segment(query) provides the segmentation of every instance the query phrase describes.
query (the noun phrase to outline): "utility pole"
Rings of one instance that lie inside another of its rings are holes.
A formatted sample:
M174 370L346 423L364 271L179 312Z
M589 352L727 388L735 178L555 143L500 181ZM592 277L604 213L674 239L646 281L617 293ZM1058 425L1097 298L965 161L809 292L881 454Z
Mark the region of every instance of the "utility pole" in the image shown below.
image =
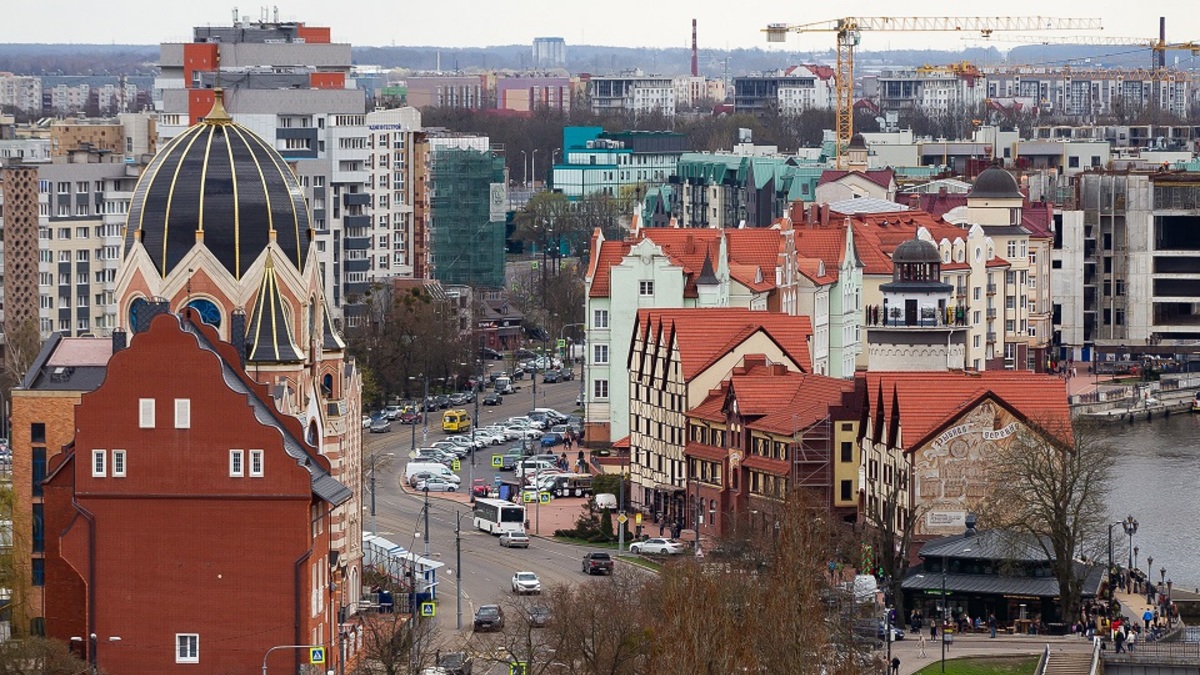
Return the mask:
M619 485L619 516L624 516L625 512L625 492L624 488L625 482L625 461L623 457L621 467L621 471ZM620 522L620 518L618 518L618 552L622 552L625 550L624 535L625 528L624 523Z
M424 491L424 505L423 509L424 521L424 556L427 560L430 556L430 543L429 539L430 535L429 497L428 485Z
M455 572L456 580L457 602L457 629L462 630L462 584L461 586L462 572L461 541L461 510L456 513L456 526L455 530L456 540L456 567Z
M373 534L377 532L376 523L376 453L373 452L371 456L371 470L370 481L371 501L370 505L371 525L371 530Z

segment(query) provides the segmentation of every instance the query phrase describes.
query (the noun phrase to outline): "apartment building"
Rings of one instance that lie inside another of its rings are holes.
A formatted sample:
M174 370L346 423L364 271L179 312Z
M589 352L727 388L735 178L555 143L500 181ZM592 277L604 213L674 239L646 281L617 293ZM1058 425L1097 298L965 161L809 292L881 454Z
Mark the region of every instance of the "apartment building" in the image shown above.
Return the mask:
M310 207L324 292L336 316L349 325L357 325L367 313L366 294L373 283L391 276L411 274L414 268L406 249L398 249L393 218L398 214L404 222L405 207L395 208L395 159L388 183L383 184L378 156L367 121L366 97L352 76L351 44L332 41L331 29L294 22L240 20L229 26L194 27L191 43L163 43L160 48L161 72L156 84L162 91L163 111L159 119L160 138L165 141L178 135L212 109L215 87L223 88L224 107L236 122L258 134L293 167ZM412 235L410 225L403 229L402 246ZM400 181L407 187L415 182L406 173ZM403 158L405 172L413 165L407 156ZM389 205L376 214L379 202Z
M532 42L532 66L539 68L564 68L566 64L566 44L563 37L535 37Z
M882 112L918 110L929 115L966 114L981 108L987 96L987 88L983 74L973 65L964 63L941 67L928 66L915 68L884 69L877 77L879 107Z
M1133 116L1148 110L1161 110L1184 118L1188 116L1194 94L1193 76L1187 70L1051 67L1022 66L983 68L986 78L986 97L1002 105L1018 102L1046 113L1090 121L1099 116L1122 114Z
M34 115L41 115L43 94L41 77L35 76L24 76L6 72L0 72L0 109L12 108L23 113Z
M1200 215L1200 191L1196 189L1197 173L1123 173L1097 172L1078 176L1078 202L1062 212L1062 244L1055 253L1063 272L1054 294L1055 314L1061 314L1061 344L1069 357L1090 361L1093 350L1114 351L1130 347L1142 350L1161 347L1174 354L1173 348L1193 345L1200 337L1200 243L1196 233Z
M570 113L575 87L573 80L568 77L532 76L517 75L496 79L496 109L518 112L531 112L537 110L552 110L564 113Z
M466 109L482 109L495 107L491 93L493 89L494 75L436 75L407 76L402 83L407 88L406 104L416 108L432 107Z
M122 230L141 167L118 161L83 163L38 164L38 252L39 327L43 337L54 331L70 336L93 334L106 336L116 325L117 307L114 295L116 275L122 256ZM0 193L0 227L3 227L3 197Z
M615 197L621 196L623 191L647 183L664 183L675 171L676 165L686 146L686 138L682 133L658 131L605 132L602 127L565 127L563 131L563 155L561 164L552 157L547 159L552 165L552 188L573 200L588 195L600 193ZM535 155L531 174L536 185L537 176Z
M424 236L427 223L416 221L416 202L426 199L425 183L414 179L416 165L426 162L420 111L410 107L370 112L366 116L367 142L371 155L368 165L371 174L365 193L343 193L344 206L350 207L354 202L371 207L370 240L368 248L358 248L363 242L354 242L355 248L346 251L345 273L367 272L367 281L375 282L392 277L424 278L429 267L428 252ZM346 233L347 238L361 233L359 228Z
M658 114L672 118L676 113L676 90L674 78L670 77L644 74L640 69L627 74L608 76L592 76L587 83L587 93L592 112L597 115L614 114L631 114L636 116L650 114Z
M835 81L833 69L827 66L812 64L803 64L769 73L736 77L733 81L733 101L736 112L760 115L769 113L785 115L796 115L806 110L832 108L835 96Z

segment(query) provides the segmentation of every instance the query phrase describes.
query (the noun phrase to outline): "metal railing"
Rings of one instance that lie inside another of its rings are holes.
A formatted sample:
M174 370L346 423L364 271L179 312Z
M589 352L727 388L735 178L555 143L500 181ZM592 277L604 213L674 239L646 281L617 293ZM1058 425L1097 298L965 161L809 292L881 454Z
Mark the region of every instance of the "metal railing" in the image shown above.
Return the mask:
M1174 664L1195 665L1200 664L1200 643L1161 641L1147 642L1138 641L1132 651L1127 650L1121 653L1108 652L1103 656L1106 662L1114 662L1132 663L1144 661L1162 664Z
M1050 655L1050 647L1049 644L1045 645L1045 646L1034 675L1044 675L1047 667Z

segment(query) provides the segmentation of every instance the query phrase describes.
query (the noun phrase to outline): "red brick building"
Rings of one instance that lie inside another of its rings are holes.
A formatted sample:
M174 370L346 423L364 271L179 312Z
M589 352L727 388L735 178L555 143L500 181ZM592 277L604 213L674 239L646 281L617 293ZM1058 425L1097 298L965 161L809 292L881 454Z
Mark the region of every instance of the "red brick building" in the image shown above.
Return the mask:
M110 359L103 385L83 395L75 416L78 432L73 441L50 458L44 494L46 540L45 619L50 636L66 641L95 634L89 653L103 670L116 673L199 671L217 673L254 671L270 646L290 644L326 644L331 618L327 588L338 557L330 547L330 510L352 498L350 490L330 476L331 462L304 439L304 428L298 419L280 414L264 385L256 383L242 366L239 352L189 309L183 315L161 314ZM300 664L299 652L277 652L271 662L294 669Z

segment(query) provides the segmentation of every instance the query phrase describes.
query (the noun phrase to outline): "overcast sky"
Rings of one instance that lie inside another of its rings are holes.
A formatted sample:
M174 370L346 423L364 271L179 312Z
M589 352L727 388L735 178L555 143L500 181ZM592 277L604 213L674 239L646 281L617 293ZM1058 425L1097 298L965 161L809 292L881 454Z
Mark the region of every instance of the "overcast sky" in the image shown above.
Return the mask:
M1100 0L1048 3L1041 0L1010 0L1001 6L931 0L920 3L870 0L842 3L761 3L720 0L659 0L605 0L601 3L584 0L295 0L278 5L281 19L331 27L334 41L363 45L408 45L462 47L530 43L534 36L559 36L571 44L661 47L689 46L691 18L698 19L700 49L767 47L760 29L771 22L804 23L825 20L852 13L858 16L949 16L972 15L972 9L984 14L1101 18L1106 35L1124 37L1156 37L1159 14L1167 16L1169 41L1200 40L1200 13L1193 13L1183 0L1161 0L1150 6L1127 0ZM192 25L230 25L234 3L186 3L175 0L53 0L49 3L8 0L0 12L0 43L125 43L146 44L189 40ZM951 49L980 43L944 33L867 33L860 49L925 48ZM785 48L792 50L828 49L834 44L831 34L791 35ZM260 4L238 3L239 14L259 18ZM1000 42L998 48L1007 49L1014 45Z

